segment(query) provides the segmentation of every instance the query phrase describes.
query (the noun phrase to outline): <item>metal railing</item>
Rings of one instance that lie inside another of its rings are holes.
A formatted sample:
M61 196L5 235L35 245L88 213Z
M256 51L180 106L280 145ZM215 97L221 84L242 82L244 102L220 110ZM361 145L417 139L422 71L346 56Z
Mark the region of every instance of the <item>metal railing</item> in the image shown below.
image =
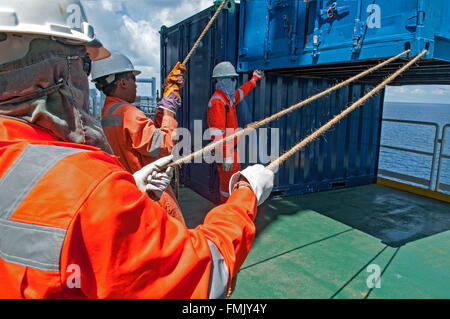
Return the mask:
M387 119L383 119L382 122L388 122L403 123L417 125L429 126L434 127L434 131L433 152L429 152L403 147L381 144L380 147L423 155L430 156L432 160L430 170L429 179L420 178L418 177L382 169L378 169L378 174L404 181L410 182L424 186L431 190L438 191L442 190L445 191L450 191L450 185L440 182L442 170L443 159L450 159L450 154L445 154L444 149L447 129L450 127L450 123L445 125L442 130L441 139L439 139L439 124L434 122L413 121L407 120ZM436 163L438 163L437 173L435 178Z
M141 96L137 96L134 104L146 114L146 116L151 117L155 114L157 102L157 96L158 94L157 89L156 78L152 77L151 79L147 78L137 78L136 81L138 83L142 83L151 84L151 89L148 95ZM105 96L102 92L95 89L90 89L90 112L92 116L100 122L101 116L101 111L104 104Z
M443 128L442 132L441 147L439 154L439 159L437 175L436 182L436 189L437 191L442 190L450 192L450 185L442 183L440 183L442 164L443 159L450 159L450 154L444 154L444 152L446 133L447 129L450 128L450 124L446 124Z

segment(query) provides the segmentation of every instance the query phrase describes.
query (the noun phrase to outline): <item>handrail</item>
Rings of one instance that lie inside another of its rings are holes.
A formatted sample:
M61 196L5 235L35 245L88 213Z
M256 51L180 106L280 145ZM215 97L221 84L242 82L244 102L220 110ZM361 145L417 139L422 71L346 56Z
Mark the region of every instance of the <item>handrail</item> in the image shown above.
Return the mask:
M433 152L429 152L403 147L399 147L390 145L380 144L381 147L424 155L432 157L432 163L430 171L430 176L428 180L423 179L426 183L418 182L419 178L405 174L401 174L394 172L390 174L390 171L384 170L380 170L383 175L393 175L390 177L399 178L426 186L427 183L429 189L433 191L433 185L435 191L439 191L440 187L440 182L442 162L443 158L450 158L450 154L444 154L443 150L445 139L445 133L450 124L445 125L442 131L442 139L439 139L439 124L434 122L394 119L386 118L381 121L400 123L420 125L433 126L435 129ZM438 159L438 168L436 178L436 183L434 183L434 173L436 166L436 162ZM438 156L439 142L441 145Z
M437 192L441 188L440 185L440 177L441 173L442 161L443 158L450 159L450 154L444 154L444 150L447 127L448 129L450 126L450 124L445 124L442 130L442 137L440 141L441 142L441 146L439 154L439 159L437 173L436 181L436 185L435 189Z
M436 126L438 127L439 125L438 123L425 121L406 120L398 119L397 119L384 118L381 120L389 122L397 122L402 123L427 125Z

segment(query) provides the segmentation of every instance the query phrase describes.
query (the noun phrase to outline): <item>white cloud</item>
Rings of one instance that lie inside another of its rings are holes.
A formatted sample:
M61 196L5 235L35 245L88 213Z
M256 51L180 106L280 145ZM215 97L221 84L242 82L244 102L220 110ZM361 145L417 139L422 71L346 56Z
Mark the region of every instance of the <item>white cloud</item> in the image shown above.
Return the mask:
M436 86L431 90L430 94L435 95L446 96L450 96L450 86L445 86L441 85L443 86Z
M425 103L445 103L450 104L450 86L446 85L412 85L408 86L387 86L385 93L385 101L398 102Z
M159 87L160 79L160 36L159 31L163 25L171 26L213 5L213 0L201 0L197 1L187 0L101 0L100 7L98 1L88 0L82 0L89 22L94 26L97 37L109 51L118 51L128 56L136 68L142 71L141 78L149 78L156 77Z
M142 71L141 78L156 78L159 88L160 80L160 38L159 31L163 25L169 27L213 5L212 0L120 0L82 0L89 22L94 26L97 36L107 49L114 51L120 51L129 57L136 68ZM388 86L385 95L387 101L423 102L438 103L450 103L450 86L429 85L431 86Z
M112 12L119 10L120 10L119 3L111 1L103 0L101 2L101 4L102 8L107 11Z
M149 22L141 20L142 21L134 21L127 16L122 16L123 24L119 32L124 36L127 37L129 46L126 48L135 54L135 63L143 64L148 62L148 60L153 61L159 59L160 41L158 32L153 28Z

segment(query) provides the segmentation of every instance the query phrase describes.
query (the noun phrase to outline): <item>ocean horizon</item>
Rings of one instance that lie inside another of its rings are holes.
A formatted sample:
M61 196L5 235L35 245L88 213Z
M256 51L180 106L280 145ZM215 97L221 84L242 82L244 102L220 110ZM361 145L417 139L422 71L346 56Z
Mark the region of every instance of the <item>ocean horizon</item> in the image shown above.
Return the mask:
M439 154L441 146L443 154L450 156L450 103L397 102L391 101L385 101L383 112L383 119L387 119L404 120L426 122L422 125L382 121L381 144L404 148L413 149L419 151L433 153L434 149L434 142L437 126L438 134L438 139L442 140L443 131L445 126L446 134L444 143L438 143L437 154ZM382 147L380 149L379 169L387 170L424 179L429 179L432 165L432 157L427 155L395 150ZM440 182L445 184L450 185L450 159L442 158ZM434 183L436 180L437 169L439 160L437 157L433 174ZM434 125L430 125L427 123L433 123Z

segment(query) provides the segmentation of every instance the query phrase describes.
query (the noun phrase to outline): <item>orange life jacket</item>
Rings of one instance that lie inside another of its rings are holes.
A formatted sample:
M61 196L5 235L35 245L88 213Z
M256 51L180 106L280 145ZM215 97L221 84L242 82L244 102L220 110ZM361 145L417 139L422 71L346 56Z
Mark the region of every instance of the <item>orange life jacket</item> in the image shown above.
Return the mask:
M146 165L151 163L161 157L169 155L172 151L173 145L172 135L177 127L177 121L169 116L157 116L154 122L135 106L115 97L107 97L102 111L102 126L106 137L114 153L118 158L121 163L130 173L134 173ZM167 189L162 195L158 202L162 208L166 210L169 215L176 218L184 223L184 218L175 195L170 186Z
M216 91L212 96L208 104L207 119L211 137L213 141L219 140L235 133L238 128L238 122L236 108L241 101L256 87L256 80L250 80L242 85L239 89L235 91L235 102L231 105L229 98L225 93L218 89ZM239 161L239 151L237 147L238 142L238 138L227 142L223 145L221 157L233 157L233 168L229 171L224 171L221 163L217 163L220 184L219 187L221 202L225 202L230 195L228 190L229 186L229 180L233 174L241 170L241 167Z
M157 125L140 110L135 106L115 97L106 97L102 112L102 126L109 143L114 153L122 164L129 172L133 173L157 159L171 154L173 146L172 136L178 124L176 120L168 116L164 117L160 126Z
M210 99L208 104L207 115L207 120L210 131L211 138L213 141L225 138L227 134L226 130L231 129L232 131L227 133L230 135L235 132L234 130L238 129L238 123L236 109L237 105L244 99L246 95L256 87L256 80L250 80L243 84L240 88L235 91L235 100L232 104L228 96L223 92L221 90L217 89ZM224 144L223 151L223 156L226 157L231 156L235 151L238 138L234 141L231 141Z
M234 191L227 204L216 207L208 213L203 224L190 231L181 222L167 216L166 212L136 187L132 175L124 170L115 157L93 147L59 141L46 130L20 121L0 116L0 298L196 298L223 297L232 278L238 271L249 251L255 235L256 198L253 192L245 187Z

